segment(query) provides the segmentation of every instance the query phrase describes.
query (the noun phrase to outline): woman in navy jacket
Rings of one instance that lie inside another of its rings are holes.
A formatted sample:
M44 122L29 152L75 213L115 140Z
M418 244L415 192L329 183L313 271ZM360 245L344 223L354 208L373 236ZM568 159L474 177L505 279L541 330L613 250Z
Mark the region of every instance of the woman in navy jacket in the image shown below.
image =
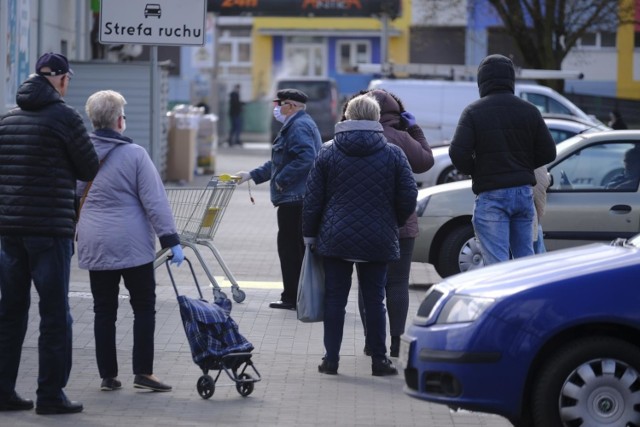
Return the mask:
M384 302L387 262L398 260L400 256L398 227L404 224L415 208L417 189L407 158L399 147L387 143L380 122L380 108L376 100L368 95L361 95L350 100L345 112L346 120L337 124L335 138L323 146L309 175L303 209L303 233L306 243L311 244L315 251L324 257L325 279L324 324L324 342L326 353L318 371L328 374L337 374L346 305L351 284L352 269L355 262L367 314L367 345L372 351L372 375L397 375L397 370L386 356L386 323Z

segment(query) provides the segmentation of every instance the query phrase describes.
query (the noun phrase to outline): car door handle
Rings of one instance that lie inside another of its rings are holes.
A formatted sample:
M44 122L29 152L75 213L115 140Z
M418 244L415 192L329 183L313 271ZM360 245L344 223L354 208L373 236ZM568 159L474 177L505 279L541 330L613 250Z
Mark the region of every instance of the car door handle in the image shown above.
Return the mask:
M615 213L628 213L632 211L631 206L627 205L613 205L610 210L614 212Z

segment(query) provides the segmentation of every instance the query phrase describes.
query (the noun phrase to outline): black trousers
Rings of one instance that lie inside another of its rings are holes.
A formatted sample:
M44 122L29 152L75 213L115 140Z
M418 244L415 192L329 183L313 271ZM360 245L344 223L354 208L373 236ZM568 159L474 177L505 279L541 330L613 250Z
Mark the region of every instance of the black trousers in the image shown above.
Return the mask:
M156 300L153 262L139 266L118 270L90 271L90 281L94 302L94 330L96 350L96 356L99 372L101 378L112 378L118 376L118 366L116 350L116 325L118 305L119 283L122 277L130 296L130 303L134 313L133 332L133 374L149 375L153 373L155 319L155 304Z
M281 301L296 305L298 284L304 253L304 245L302 233L302 203L298 204L286 204L278 206L277 214L278 230L277 243L284 289L281 295Z

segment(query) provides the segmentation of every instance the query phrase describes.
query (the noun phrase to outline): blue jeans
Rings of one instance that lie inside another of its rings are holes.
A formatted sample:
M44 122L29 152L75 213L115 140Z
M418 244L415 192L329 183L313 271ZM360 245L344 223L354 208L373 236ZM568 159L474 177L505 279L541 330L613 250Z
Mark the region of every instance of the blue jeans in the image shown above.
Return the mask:
M533 187L529 185L494 190L483 192L476 197L472 221L476 237L478 238L485 266L510 259L510 254L515 258L523 257L534 254L532 233L534 216Z
M328 257L324 257L325 276L324 325L324 344L326 352L325 359L330 362L338 362L343 333L346 306L350 289L354 262ZM372 354L372 359L381 360L386 357L386 313L384 301L387 267L387 263L363 262L355 263L358 276L359 287L362 292L366 313L366 343Z
M72 321L68 301L70 270L70 262L72 255L72 238L38 237L5 237L1 237L0 259L0 399L6 398L14 392L19 367L22 347L28 324L28 313L30 305L31 280L39 294L40 334L38 342L39 358L39 368L37 398L38 404L59 403L65 401L66 397L63 390L67 383L72 363Z
M90 277L91 290L94 300L94 330L96 349L96 357L100 378L114 378L118 376L118 366L116 348L116 325L118 306L119 284L122 277L130 296L130 303L134 313L133 336L134 341L132 362L134 374L149 375L153 374L154 347L156 288L153 263L149 263L140 266L117 270L89 271Z
M546 248L544 244L542 225L538 223L538 237L537 241L534 241L534 253L537 254L545 253L546 252Z

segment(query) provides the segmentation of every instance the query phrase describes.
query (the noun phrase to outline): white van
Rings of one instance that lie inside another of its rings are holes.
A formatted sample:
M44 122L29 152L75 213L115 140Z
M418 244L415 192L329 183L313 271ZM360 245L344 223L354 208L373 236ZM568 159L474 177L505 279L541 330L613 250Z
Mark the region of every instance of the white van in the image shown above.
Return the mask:
M406 109L416 117L417 124L421 126L430 145L433 146L446 145L452 138L461 113L466 106L475 100L479 99L479 90L476 82L468 81L456 81L405 79L377 79L370 82L369 89L382 88L398 96ZM537 106L542 113L554 113L575 116L588 121L600 124L596 119L588 115L565 97L548 87L535 84L521 84L516 82L515 89L515 94Z

